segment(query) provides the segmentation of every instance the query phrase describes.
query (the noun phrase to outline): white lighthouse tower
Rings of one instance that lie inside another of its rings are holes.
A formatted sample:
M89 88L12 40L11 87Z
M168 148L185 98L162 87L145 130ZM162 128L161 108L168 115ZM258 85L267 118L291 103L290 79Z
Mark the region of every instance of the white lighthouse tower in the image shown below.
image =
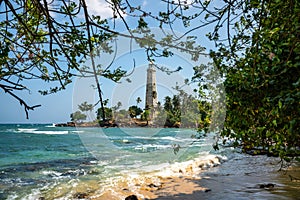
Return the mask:
M157 95L156 78L156 72L154 64L152 63L153 62L149 63L149 66L147 70L147 77L146 90L146 94L145 109L150 109L152 114L150 115L152 119L153 115L154 117L153 109L156 108L158 100L157 99Z

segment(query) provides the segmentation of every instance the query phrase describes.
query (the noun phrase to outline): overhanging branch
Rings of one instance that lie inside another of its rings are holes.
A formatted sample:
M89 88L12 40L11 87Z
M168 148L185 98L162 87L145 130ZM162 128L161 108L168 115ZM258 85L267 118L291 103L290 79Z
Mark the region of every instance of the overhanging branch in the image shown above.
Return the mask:
M21 106L24 106L24 108L26 115L26 119L29 119L29 116L28 111L30 110L34 110L36 108L41 106L40 104L38 105L30 106L21 98L12 92L10 88L9 90L9 87L5 85L0 84L0 89L1 87L4 91L4 92L9 94L13 97L18 100Z

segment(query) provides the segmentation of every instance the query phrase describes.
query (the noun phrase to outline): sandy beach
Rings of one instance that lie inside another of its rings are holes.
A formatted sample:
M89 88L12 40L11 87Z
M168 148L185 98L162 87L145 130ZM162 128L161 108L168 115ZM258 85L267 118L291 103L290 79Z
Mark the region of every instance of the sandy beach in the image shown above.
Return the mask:
M276 199L289 200L300 199L300 170L299 163L279 171L280 168L279 159L265 156L253 156L235 153L229 160L221 164L203 171L197 176L183 175L178 177L160 178L159 183L154 183L150 181L146 182L138 190L132 191L126 188L125 184L123 189L120 188L124 196L136 195L138 199L153 200L170 200L174 199L191 200L207 199L211 200L220 199L242 199L271 200ZM107 195L95 199L114 199L108 192Z
M163 200L180 199L190 200L209 199L259 199L263 200L270 199L300 199L300 169L299 165L294 165L286 170L278 171L280 168L279 159L263 156L237 155L220 165L200 174L201 178L197 180L190 180L189 186L183 182L179 182L173 184L175 190L171 191L170 188L163 188L162 190L154 192L159 196L155 199ZM191 184L193 185L189 192L180 192L180 190L176 190L177 187L184 191L183 188L188 189ZM195 188L203 188L198 190Z

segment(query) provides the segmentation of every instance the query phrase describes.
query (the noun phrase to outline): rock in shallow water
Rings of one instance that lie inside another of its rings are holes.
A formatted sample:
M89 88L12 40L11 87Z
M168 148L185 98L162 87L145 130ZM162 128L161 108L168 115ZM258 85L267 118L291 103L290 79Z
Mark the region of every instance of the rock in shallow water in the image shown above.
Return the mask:
M137 196L135 195L131 195L127 197L126 196L125 200L138 200Z
M276 185L272 183L268 183L266 184L261 184L260 183L259 188L264 189L273 189L275 186Z
M80 199L84 199L88 197L88 194L79 192L80 193L76 193L74 196L74 198Z

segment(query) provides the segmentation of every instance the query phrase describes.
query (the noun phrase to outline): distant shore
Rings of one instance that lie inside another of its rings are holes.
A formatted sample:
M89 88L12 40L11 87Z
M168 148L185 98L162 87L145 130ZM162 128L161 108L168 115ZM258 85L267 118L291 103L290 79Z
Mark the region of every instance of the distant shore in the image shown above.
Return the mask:
M103 122L74 122L58 123L54 125L57 127L149 127L154 128L158 127L171 128L180 128L181 125L180 122L173 124L166 124L162 125L156 124L151 121L142 120L138 119L130 119L132 120L122 121L118 121L110 120Z

